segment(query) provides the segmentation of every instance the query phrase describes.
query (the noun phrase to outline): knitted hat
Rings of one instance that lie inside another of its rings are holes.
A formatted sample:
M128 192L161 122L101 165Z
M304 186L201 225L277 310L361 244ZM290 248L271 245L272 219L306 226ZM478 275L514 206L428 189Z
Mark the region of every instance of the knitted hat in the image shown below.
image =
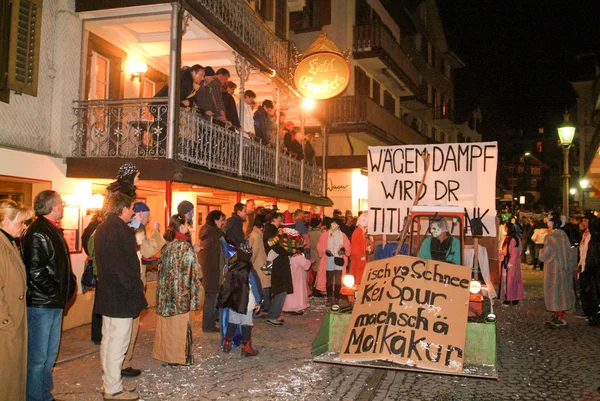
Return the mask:
M248 243L244 242L238 247L237 254L237 259L241 261L250 261L251 259L252 253L252 249L251 247Z
M144 212L150 212L150 208L143 202L137 202L133 204L133 209L135 213Z
M181 202L180 202L177 207L178 214L185 215L187 214L194 209L194 205L189 201L185 200Z
M295 226L295 222L292 217L291 213L287 210L283 213L283 219L281 225L284 227L291 227Z
M139 169L133 163L129 162L124 164L119 168L116 178L119 179L128 181L132 183L134 182L135 177L139 171Z

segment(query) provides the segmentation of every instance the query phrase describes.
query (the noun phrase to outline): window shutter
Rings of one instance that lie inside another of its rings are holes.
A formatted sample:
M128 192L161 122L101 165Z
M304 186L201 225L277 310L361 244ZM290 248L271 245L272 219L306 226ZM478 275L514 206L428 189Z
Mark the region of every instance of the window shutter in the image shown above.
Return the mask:
M4 16L0 20L0 101L8 103L10 98L9 93L7 77L10 37L10 18L6 17L10 15L11 5L10 0L0 0L0 16Z
M323 27L323 26L331 24L331 0L321 0L320 5L320 26Z
M37 96L38 67L39 61L39 45L41 32L42 12L42 0L13 0L11 22L10 44L9 51L8 74L8 88L22 93Z
M303 19L303 14L302 10L297 12L290 12L289 15L289 30L294 31L301 28L302 27Z

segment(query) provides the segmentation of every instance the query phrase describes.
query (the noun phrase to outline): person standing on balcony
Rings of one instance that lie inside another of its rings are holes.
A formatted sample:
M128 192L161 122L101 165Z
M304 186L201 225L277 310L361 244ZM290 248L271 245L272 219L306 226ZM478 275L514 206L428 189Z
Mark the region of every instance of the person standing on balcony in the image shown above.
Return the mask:
M291 155L299 161L303 160L304 156L303 152L304 132L300 129L296 129L293 140L289 146L288 150Z
M231 75L227 69L221 68L215 73L212 67L208 66L205 69L205 77L203 82L195 96L196 105L202 114L212 117L214 117L224 122L227 127L231 127L231 122L227 120L224 101L223 103L222 87Z
M242 121L241 126L242 130L250 135L250 137L255 137L255 131L253 115L253 107L255 104L256 94L251 90L246 90L244 93L243 100L242 115L239 116Z
M235 83L231 81L227 81L223 86L222 99L224 103L226 119L231 122L234 128L240 128L240 123L237 112L235 100L233 96L237 87Z
M312 141L312 134L305 134L305 137L303 145L304 156L304 160L307 162L311 163L315 163L315 152Z
M275 108L273 102L267 99L263 101L262 106L259 106L257 110L254 114L255 139L260 142L264 145L270 145L270 132L272 131L274 124L272 117L275 112Z
M59 228L59 221L63 218L64 204L60 196L56 191L46 190L39 193L34 200L34 208L37 218L29 227L21 241L21 252L27 275L27 297L28 344L27 389L27 400L53 400L51 392L53 386L52 371L57 355L60 341L63 310L76 291L76 279L72 271L69 251L62 232Z
M282 131L283 133L283 147L282 149L287 152L290 152L294 138L294 132L295 126L293 122L294 121L287 121L284 126Z
M195 104L194 97L205 77L205 68L198 64L196 64L191 67L182 69L180 73L180 99L182 107L193 107ZM168 97L168 85L164 85L155 95L156 98L163 97ZM162 113L157 113L161 115L161 120L166 120L166 108Z
M233 244L237 249L245 241L245 237L243 229L243 225L246 219L247 215L247 211L246 206L242 203L236 203L234 206L234 210L231 217L227 220L226 225L226 233L227 237Z

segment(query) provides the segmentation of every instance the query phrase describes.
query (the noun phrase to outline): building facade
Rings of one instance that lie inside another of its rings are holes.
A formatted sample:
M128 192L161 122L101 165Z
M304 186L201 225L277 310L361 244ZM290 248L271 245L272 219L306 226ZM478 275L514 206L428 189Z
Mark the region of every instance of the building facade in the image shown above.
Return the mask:
M290 37L303 53L323 33L349 59L352 73L350 85L342 95L319 103L314 111L304 117L306 130L318 134L316 150L319 157L321 149L327 149L327 175L328 195L334 202L334 207L343 210L349 209L356 215L359 210L366 210L368 205L366 190L367 146L481 141L481 136L466 124L457 124L454 115L454 78L456 70L465 65L448 47L436 5L434 0L413 1L363 0L305 0L293 2L295 7L290 7Z
M180 106L180 68L197 64L228 69L239 90L252 89L257 95L257 103L269 98L282 110L299 101L290 80L297 60L294 43L288 40L288 16L287 1L196 0L171 3L153 0L0 0L1 13L12 17L1 21L0 66L5 73L0 87L0 195L31 204L34 195L44 189L56 189L67 203L68 217L62 222L72 249L73 266L78 278L82 274L85 256L81 251L80 236L93 212L97 211L107 184L113 180L120 165L133 161L141 171L141 180L138 184L138 197L150 206L153 218L164 224L181 200L190 200L196 207L193 237L209 211L219 209L228 215L236 202L252 198L259 205L277 204L282 209L321 207L332 205L325 193L324 174L318 165L298 160L254 141L242 133L230 130L212 118L205 118ZM89 322L93 294L79 294L65 317L65 328ZM155 98L156 94L166 84L169 88L167 97ZM150 285L147 293L150 299L154 293Z

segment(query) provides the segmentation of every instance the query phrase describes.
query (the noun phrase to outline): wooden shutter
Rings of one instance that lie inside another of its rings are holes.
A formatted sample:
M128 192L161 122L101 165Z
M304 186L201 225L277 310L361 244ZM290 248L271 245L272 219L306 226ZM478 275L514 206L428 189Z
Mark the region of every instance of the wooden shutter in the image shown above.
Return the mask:
M320 0L320 27L331 24L331 0Z
M8 71L8 85L9 89L26 94L37 96L38 71L39 57L39 45L41 32L42 12L42 0L13 0L12 8Z
M10 98L7 77L10 41L10 18L4 17L11 15L11 4L9 0L0 0L0 16L3 16L0 20L0 101L8 103Z

